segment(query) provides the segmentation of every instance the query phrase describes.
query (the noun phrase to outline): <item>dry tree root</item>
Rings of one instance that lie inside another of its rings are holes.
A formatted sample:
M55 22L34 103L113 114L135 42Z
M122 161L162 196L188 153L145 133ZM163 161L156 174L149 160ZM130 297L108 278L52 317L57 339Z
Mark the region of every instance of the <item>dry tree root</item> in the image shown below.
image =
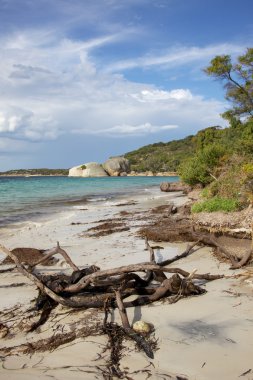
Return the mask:
M157 264L155 260L154 249L162 247L151 246L146 238L146 248L149 252L149 262L124 266L105 270L101 270L94 265L81 270L73 263L66 251L62 249L58 242L56 247L48 251L44 258L31 265L26 266L10 251L5 247L0 245L1 250L14 261L18 270L25 276L32 281L39 290L39 296L34 310L42 310L39 320L32 324L29 331L33 331L45 323L48 319L52 310L59 304L74 309L105 308L105 318L103 330L109 337L111 349L110 369L110 376L123 377L119 367L120 355L124 336L128 336L137 343L138 347L150 358L154 357L152 344L141 335L135 332L130 326L127 315L126 308L150 304L161 299L167 299L171 303L176 302L180 299L192 295L199 295L207 292L194 283L193 279L202 279L210 281L220 278L224 275L218 275L190 273L180 268L171 268L166 266L192 253L194 247L198 242L192 244L180 255ZM39 264L57 254L61 254L73 270L72 275L58 274L44 276L34 269ZM22 350L28 353L32 350L40 350L42 344L56 347L61 344L71 341L80 336L87 336L85 327L81 327L76 331L72 331L56 337L56 341L40 341L36 343L28 343ZM107 322L107 308L118 308L121 317L122 327ZM139 295L134 301L122 301L130 295ZM173 274L170 278L166 277L167 272ZM142 274L146 274L145 279Z
M219 252L223 254L226 258L230 260L231 264L230 270L231 269L239 269L244 266L247 265L253 256L253 222L252 224L252 239L251 248L247 251L246 251L241 259L233 255L224 247L217 242L213 237L209 235L193 233L193 236L200 242L213 247L217 248Z

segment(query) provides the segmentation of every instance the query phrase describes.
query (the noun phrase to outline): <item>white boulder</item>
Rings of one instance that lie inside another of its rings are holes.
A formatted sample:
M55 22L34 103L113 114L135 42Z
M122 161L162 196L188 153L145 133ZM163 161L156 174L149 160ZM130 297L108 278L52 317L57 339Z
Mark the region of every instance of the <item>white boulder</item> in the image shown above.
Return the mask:
M101 165L99 163L93 162L89 162L91 163L86 163L76 167L71 168L69 171L69 176L74 177L104 177L108 176L108 175Z

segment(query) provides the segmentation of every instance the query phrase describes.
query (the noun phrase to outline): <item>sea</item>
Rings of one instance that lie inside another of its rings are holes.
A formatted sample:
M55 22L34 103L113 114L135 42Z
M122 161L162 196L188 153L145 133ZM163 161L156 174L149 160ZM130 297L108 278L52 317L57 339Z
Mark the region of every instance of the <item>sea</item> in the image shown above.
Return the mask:
M94 201L98 206L104 202L112 202L117 199L121 199L145 192L159 192L159 186L161 182L174 182L178 180L178 177L112 177L87 178L56 176L36 176L22 177L0 177L0 228L8 227L23 222L29 221L42 220L64 209L70 209L78 205L86 205Z

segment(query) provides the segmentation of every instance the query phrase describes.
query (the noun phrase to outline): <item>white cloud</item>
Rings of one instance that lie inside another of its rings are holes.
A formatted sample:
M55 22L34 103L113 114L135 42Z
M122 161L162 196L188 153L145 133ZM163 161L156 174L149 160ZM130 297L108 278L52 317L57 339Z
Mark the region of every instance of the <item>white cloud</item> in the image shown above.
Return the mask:
M41 141L57 139L61 134L82 134L110 136L141 136L169 131L176 128L190 134L192 126L197 130L220 122L219 113L223 111L224 104L215 100L206 100L199 96L194 95L189 89L177 88L167 91L158 88L153 85L132 82L127 80L119 74L107 73L98 67L92 55L93 49L118 40L119 35L110 35L84 41L73 41L67 38L62 39L49 32L40 31L30 32L23 32L0 39L4 54L0 64L0 135L14 140Z
M4 111L0 111L0 134L6 136L10 139L21 139L35 141L49 140L57 138L60 134L60 131L57 125L56 121L52 120L49 116L45 117L40 114L34 115L33 112L17 107L10 107L6 106Z
M145 102L164 101L168 101L173 99L178 100L191 100L193 99L193 95L191 93L189 89L175 89L170 91L156 90L142 90L141 93L137 94L132 94L132 97L141 102Z
M173 129L178 128L178 126L176 125L166 125L158 126L152 125L148 122L140 125L126 125L128 124L117 125L110 128L98 130L93 131L93 130L88 131L90 134L99 135L108 135L112 137L138 136L144 136L144 135L156 133Z
M167 68L169 67L173 67L177 65L185 65L191 63L195 61L208 60L216 55L223 54L239 54L245 50L245 46L234 44L228 44L224 44L210 45L202 48L194 46L173 48L162 54L147 55L140 57L136 57L129 59L118 61L109 65L106 69L107 72L114 72L136 68L138 67L145 68L156 66Z

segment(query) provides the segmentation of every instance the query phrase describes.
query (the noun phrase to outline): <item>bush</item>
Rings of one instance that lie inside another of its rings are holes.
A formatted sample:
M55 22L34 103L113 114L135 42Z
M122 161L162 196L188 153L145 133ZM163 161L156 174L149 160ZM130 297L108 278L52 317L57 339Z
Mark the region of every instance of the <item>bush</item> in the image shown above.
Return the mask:
M86 168L86 165L82 165L79 167L83 170L87 169Z
M219 211L230 212L238 210L240 206L240 204L237 200L233 199L229 199L216 197L209 199L204 201L195 203L190 210L194 213L205 212L212 212Z
M216 170L219 164L226 152L225 148L221 145L217 144L213 144L207 146L201 150L196 153L191 159L185 161L180 165L179 170L179 174L183 181L188 184L192 186L199 184L206 185L212 182L214 178L212 172Z

